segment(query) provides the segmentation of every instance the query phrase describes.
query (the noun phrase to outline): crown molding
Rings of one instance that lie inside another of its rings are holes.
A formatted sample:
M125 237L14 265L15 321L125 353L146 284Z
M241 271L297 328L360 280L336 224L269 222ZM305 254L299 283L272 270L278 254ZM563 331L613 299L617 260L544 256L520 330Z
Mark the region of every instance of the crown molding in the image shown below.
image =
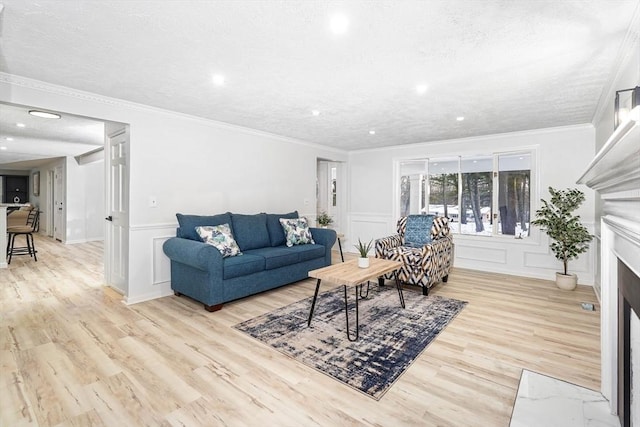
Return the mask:
M315 143L258 130L228 123L200 117L133 102L67 87L25 77L11 74L0 71L0 84L7 84L77 99L127 109L144 112L172 116L192 121L199 124L214 128L247 134L294 144L338 154L346 155L348 151ZM103 120L109 120L97 118Z
M633 56L640 48L640 2L636 7L630 24L624 40L619 49L611 71L609 79L604 86L599 98L598 103L591 122L595 126L603 117L608 108L613 108L613 104L616 90L619 90L623 88L615 88L618 84L622 70L624 70Z
M510 132L494 134L474 136L453 139L433 141L402 145L393 146L379 147L368 149L351 150L348 154L356 154L397 150L423 148L431 147L441 145L450 145L456 143L491 141L510 139L516 137L534 135L542 135L551 133L566 132L583 129L589 129L593 130L594 126L590 123L570 125Z

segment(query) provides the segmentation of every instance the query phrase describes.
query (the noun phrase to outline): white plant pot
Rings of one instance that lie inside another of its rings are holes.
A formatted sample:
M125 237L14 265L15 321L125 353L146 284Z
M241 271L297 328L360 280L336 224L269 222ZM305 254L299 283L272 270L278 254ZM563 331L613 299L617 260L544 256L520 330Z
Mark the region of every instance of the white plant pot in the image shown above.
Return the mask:
M556 272L556 284L558 288L565 290L575 290L577 283L577 274L571 274L565 275L559 272Z
M359 259L358 257L358 267L363 268L368 268L370 264L369 262L369 258L364 258L360 257Z

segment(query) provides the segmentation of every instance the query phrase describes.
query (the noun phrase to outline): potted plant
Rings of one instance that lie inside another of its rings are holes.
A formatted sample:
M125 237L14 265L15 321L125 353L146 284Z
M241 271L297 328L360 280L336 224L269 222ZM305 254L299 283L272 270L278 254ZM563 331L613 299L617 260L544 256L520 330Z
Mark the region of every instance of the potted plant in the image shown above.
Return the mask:
M585 199L583 192L576 189L556 190L549 186L551 198L549 202L543 199L541 201L543 206L536 211L536 218L531 223L540 227L552 240L550 247L556 258L563 262L564 270L556 273L556 285L562 289L573 290L577 285L577 274L568 274L568 261L577 258L579 254L586 252L593 237L580 221L580 216L571 213L580 206Z
M328 215L326 211L322 211L317 217L317 222L320 227L325 228L331 224L333 223L333 221L332 217Z
M372 244L373 240L372 240L366 244L362 243L360 239L358 239L358 244L353 246L358 250L359 255L358 262L358 266L361 268L369 268L369 263L368 252L370 251Z

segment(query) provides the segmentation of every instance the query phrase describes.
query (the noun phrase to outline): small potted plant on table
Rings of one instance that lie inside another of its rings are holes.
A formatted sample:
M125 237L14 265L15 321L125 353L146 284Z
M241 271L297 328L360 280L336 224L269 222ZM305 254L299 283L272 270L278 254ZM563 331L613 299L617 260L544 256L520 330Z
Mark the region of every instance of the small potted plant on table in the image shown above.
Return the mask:
M358 244L353 246L358 250L359 255L358 262L358 266L361 268L369 268L369 263L368 252L370 251L372 244L373 240L372 240L366 244L362 243L360 239L358 239Z
M333 221L332 217L328 215L326 211L322 211L317 217L317 222L320 227L325 228L326 228L333 223Z
M576 287L577 277L576 273L568 274L568 261L577 258L579 254L586 252L589 244L593 237L580 221L580 216L572 214L585 200L584 193L576 189L559 190L549 187L551 198L549 202L542 199L543 206L536 211L536 219L530 223L540 226L547 234L552 241L550 247L557 259L563 262L564 270L556 273L556 284L560 289L572 290Z

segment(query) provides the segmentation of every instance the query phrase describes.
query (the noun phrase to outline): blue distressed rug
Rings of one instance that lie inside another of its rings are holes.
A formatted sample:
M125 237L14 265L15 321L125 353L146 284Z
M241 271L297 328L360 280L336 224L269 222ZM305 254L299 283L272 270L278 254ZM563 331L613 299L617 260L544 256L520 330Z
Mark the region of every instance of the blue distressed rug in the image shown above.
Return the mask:
M308 298L236 325L235 328L274 348L288 356L322 372L377 400L381 398L384 394L457 314L466 306L467 302L438 296L423 296L419 290L409 289L404 292L406 308L401 308L396 287L388 285L383 287L372 284L367 298L359 301L360 330L357 342L349 342L346 335L343 286L319 294L311 326L306 326L312 298ZM353 335L355 324L355 299L353 287L348 287L350 326Z

